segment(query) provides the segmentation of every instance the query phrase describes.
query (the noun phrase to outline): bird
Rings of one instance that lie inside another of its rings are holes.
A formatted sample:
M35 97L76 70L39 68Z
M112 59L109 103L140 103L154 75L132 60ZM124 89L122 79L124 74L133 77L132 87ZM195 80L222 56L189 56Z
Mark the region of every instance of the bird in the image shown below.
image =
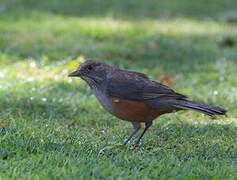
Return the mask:
M164 114L171 113L182 110L193 110L211 117L215 117L217 115L225 115L227 111L223 108L216 106L208 105L191 100L186 96L176 92L169 87L151 79L146 75L142 73L128 70L123 70L113 66L94 60L89 59L80 64L79 67L68 75L70 77L79 77L89 85L98 100L105 110L120 119L131 122L132 126L132 131L122 144L126 145L139 130L141 128L141 124L145 123L145 128L135 141L135 145L139 145L141 140L146 132L152 125L154 119Z

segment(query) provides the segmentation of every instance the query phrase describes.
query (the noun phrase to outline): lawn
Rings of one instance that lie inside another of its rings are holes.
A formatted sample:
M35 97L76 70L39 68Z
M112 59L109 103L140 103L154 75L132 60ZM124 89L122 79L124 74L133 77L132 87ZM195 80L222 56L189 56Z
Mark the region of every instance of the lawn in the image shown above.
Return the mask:
M32 0L0 0L0 179L153 179L157 178L166 179L172 178L179 179L210 179L237 178L237 38L237 0L201 0L197 1L181 0L177 1L169 0L107 1L87 0L47 0L38 1ZM76 68L78 64L87 58L91 58L126 69L139 71L147 74L152 78L158 80L164 75L168 76L173 82L170 86L176 90L202 102L220 105L228 109L228 116L215 119L193 112L180 112L159 117L145 136L140 147L133 149L133 142L126 146L115 146L124 140L130 132L131 124L117 119L103 110L86 84L81 80L68 78L67 74ZM225 37L230 37L235 45L229 46L224 44ZM108 147L104 155L98 154L103 147Z

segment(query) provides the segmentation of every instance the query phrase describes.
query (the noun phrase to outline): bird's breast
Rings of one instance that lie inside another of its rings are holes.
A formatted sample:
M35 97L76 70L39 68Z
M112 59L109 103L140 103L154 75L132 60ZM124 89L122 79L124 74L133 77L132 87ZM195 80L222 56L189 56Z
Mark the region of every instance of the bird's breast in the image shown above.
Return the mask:
M108 97L103 91L97 90L95 92L96 97L100 103L105 109L111 113L113 113L113 104L111 98Z

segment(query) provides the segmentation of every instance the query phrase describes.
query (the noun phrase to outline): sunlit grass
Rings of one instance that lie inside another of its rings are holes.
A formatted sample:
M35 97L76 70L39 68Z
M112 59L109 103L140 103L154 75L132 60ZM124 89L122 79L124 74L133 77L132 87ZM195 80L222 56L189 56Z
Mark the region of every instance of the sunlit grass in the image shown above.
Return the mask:
M100 48L104 41L113 42L118 41L125 45L129 44L128 40L134 42L147 38L153 38L159 36L167 36L171 38L178 39L181 37L197 36L213 38L216 40L224 35L236 35L237 30L236 26L230 25L223 23L219 23L212 21L202 21L187 19L156 20L149 20L133 21L119 20L108 18L68 18L57 16L51 16L49 19L48 16L36 15L38 16L26 17L20 17L16 20L9 20L5 21L4 19L0 21L0 33L5 36L0 37L2 41L0 45L9 51L16 50L24 54L30 54L29 50L38 51L42 53L46 50L56 50L61 51L66 43L69 53L78 49L83 48L83 46L90 46L92 50L94 48Z
M51 15L51 16L40 14L34 14L30 17L22 16L18 17L16 21L15 19L5 20L4 17L1 21L1 30L16 30L24 33L31 32L35 30L42 31L42 29L44 34L48 29L52 29L49 33L56 32L54 33L67 32L79 32L87 34L87 32L93 32L104 34L108 34L108 36L117 32L125 33L130 31L134 31L134 32L143 30L147 32L153 31L166 33L181 34L204 34L227 33L236 33L236 26L224 22L220 22L209 20L204 20L204 21L192 19L184 18L163 19L151 20L150 19L144 20L139 20L135 21L131 20L127 20L108 18L102 18L70 17L66 17L58 15ZM210 28L205 28L208 26Z

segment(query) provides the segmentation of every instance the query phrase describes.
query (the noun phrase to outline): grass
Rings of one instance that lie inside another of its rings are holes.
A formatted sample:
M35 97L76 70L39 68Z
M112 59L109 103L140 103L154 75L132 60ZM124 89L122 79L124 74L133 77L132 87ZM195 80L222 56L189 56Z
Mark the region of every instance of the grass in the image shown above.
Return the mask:
M237 45L230 47L223 47L218 44L226 35L231 37L237 43L237 24L227 22L223 20L226 14L237 10L236 0L228 0L190 1L186 0L174 1L124 1L82 1L73 0L69 2L56 0L44 1L22 0L1 0L0 5L0 141L0 179L136 179L172 178L179 179L220 179L224 178L235 179L237 175L237 108ZM157 81L161 75L168 74L173 80L172 88L189 96L193 99L225 107L229 110L228 117L221 117L215 120L193 112L182 112L166 115L157 119L153 126L145 136L139 149L134 150L131 145L114 148L109 150L103 155L98 155L101 149L115 145L123 141L130 131L131 124L118 120L103 110L85 83L80 80L71 79L66 76L83 58L93 58L123 68L144 72Z

